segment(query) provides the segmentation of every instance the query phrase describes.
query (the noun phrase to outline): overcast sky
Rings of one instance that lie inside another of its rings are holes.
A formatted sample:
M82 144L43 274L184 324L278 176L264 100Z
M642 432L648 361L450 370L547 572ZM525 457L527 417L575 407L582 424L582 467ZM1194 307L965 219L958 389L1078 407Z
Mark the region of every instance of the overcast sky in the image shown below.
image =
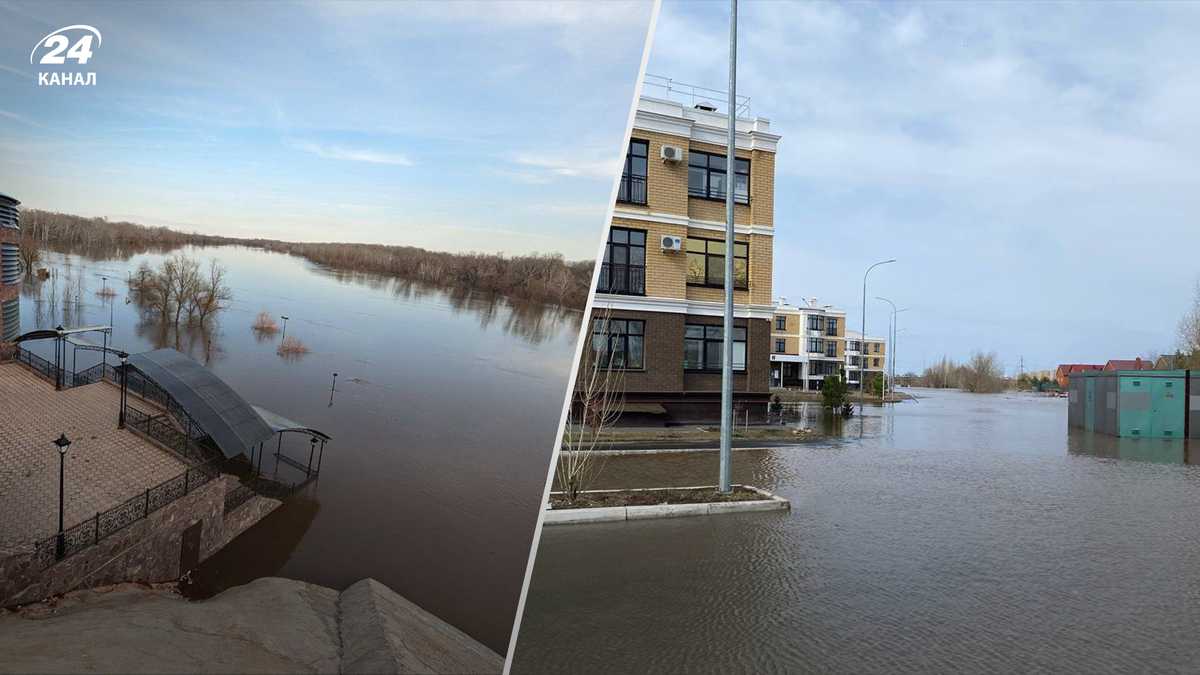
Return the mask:
M850 328L859 328L863 270L874 261L894 257L900 261L872 271L868 298L881 294L912 310L900 315L899 368L916 370L945 354L962 359L975 349L995 350L1009 370L1051 368L1061 361L1096 362L1174 349L1176 322L1190 302L1200 263L1200 3L1139 4L963 3L797 4L746 1L740 4L739 93L751 96L751 112L770 119L780 141L776 181L775 293L794 299L814 296L848 310ZM724 90L727 82L728 3L692 5L664 2L647 72ZM868 332L887 333L887 304L869 299Z
M409 244L444 250L555 251L576 259L594 256L610 195L651 14L649 2L561 3L123 3L0 3L0 190L36 207L235 236ZM43 35L71 24L93 24L104 36L86 70L97 72L97 87L38 87L29 52Z

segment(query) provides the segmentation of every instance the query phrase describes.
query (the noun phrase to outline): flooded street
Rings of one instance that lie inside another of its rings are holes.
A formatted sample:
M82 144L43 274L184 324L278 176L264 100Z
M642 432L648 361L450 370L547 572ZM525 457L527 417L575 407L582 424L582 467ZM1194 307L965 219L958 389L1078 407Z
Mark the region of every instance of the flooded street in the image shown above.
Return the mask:
M205 563L194 580L201 597L270 574L341 588L371 576L501 653L506 650L577 337L579 312L470 293L453 293L391 278L324 270L297 257L238 247L184 249L204 266L215 256L227 269L234 300L209 331L184 331L178 338L141 319L136 304L127 304L125 278L144 260L156 266L163 255L142 253L129 260L93 261L52 253L41 264L57 271L58 279L26 284L21 298L21 329L107 323L112 312L114 344L130 353L171 346L206 364L246 399L331 435L318 481ZM259 311L287 317L286 335L300 339L311 352L288 360L275 353L282 335L261 336L250 329ZM309 450L305 438L284 441L284 452L304 464ZM103 275L118 292L111 305L99 295ZM62 299L75 278L83 285L79 303ZM78 370L99 361L94 352L78 352ZM25 345L52 359L52 341ZM269 455L262 469L273 472ZM99 344L99 333L84 336Z
M1200 654L1195 634L1200 618L1200 471L1181 442L1067 434L1066 399L918 390L921 401L868 409L862 438L857 418L844 423L841 437L786 447L733 453L734 480L770 489L792 500L792 511L544 528L513 672L887 672L1048 670L1082 672L1194 670ZM717 453L610 457L597 487L715 484Z

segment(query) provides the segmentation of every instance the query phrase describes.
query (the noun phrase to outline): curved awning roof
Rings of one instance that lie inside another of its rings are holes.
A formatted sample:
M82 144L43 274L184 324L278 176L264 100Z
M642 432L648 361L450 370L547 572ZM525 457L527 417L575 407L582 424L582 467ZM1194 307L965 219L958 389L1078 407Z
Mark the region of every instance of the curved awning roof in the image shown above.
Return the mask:
M217 445L227 458L249 453L251 448L271 437L275 433L254 408L222 380L205 367L178 351L167 348L131 355L128 360L129 364L168 393Z
M306 426L260 406L252 405L252 407L274 432L278 433L287 432L296 432L305 433L327 441L331 438L321 431Z

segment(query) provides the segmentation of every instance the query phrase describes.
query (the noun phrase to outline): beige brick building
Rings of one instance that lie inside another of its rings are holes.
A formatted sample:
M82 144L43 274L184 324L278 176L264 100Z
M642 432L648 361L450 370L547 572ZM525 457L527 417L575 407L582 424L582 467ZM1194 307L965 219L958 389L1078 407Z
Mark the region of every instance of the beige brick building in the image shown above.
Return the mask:
M862 333L858 331L847 331L846 338L846 367L847 379L852 389L858 387L860 369L864 374L869 387L874 377L883 377L886 370L887 349L886 340L882 338L867 336L865 343L862 337Z
M829 305L819 305L816 298L806 299L795 305L789 304L781 297L775 306L771 335L771 386L816 391L820 390L827 375L845 378L846 350L846 316L844 310L836 309Z
M709 106L696 106L645 96L640 98L603 260L592 322L592 349L608 366L624 368L628 419L634 412L661 420L716 420L719 416L725 246L725 190L732 184L735 197L735 302L734 369L735 408L755 416L765 413L769 392L770 323L773 315L772 294L774 178L775 154L779 136L770 132L768 119L737 119L735 162L731 168L726 161L727 116Z

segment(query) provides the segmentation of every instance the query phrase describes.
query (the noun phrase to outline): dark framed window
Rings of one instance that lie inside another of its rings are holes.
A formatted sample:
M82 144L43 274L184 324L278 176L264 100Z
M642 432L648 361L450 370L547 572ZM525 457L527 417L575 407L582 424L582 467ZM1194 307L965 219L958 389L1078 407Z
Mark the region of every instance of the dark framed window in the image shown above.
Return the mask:
M692 285L719 287L724 287L725 255L725 241L688 237L687 242L687 284ZM748 289L748 244L743 242L734 242L734 287L740 289Z
M722 367L723 327L718 325L685 324L685 335L684 370L719 372ZM733 327L733 370L744 371L746 363L746 327Z
M782 339L777 339L775 342L775 351L778 353L782 353L786 351L786 341Z
M631 139L627 153L617 199L621 202L643 205L647 204L647 175L649 144L646 140Z
M601 368L630 369L644 369L644 320L612 319L593 319L592 348Z
M879 353L880 349L880 343L871 343L873 353Z
M808 326L809 330L820 331L824 329L824 317L817 315L810 315L808 318Z
M825 355L828 357L836 357L836 349L837 343L834 341L825 341Z
M850 364L856 367L860 365L861 361L860 356L850 356Z
M847 349L850 351L860 351L860 341L848 341Z
M631 295L645 295L646 231L619 227L610 227L609 234L597 289L598 292Z
M835 317L829 317L826 321L826 334L832 336L836 336L838 331L838 319Z
M808 351L811 353L820 353L824 352L824 341L819 338L809 338L808 343Z
M775 329L781 331L786 330L786 316L776 316L775 319Z
M693 150L688 153L689 172L688 177L688 196L715 199L725 199L728 182L726 156ZM749 160L734 158L734 199L736 203L749 204L749 188L750 166Z
M872 367L879 367L880 363L880 359L878 358L872 358Z
M838 374L840 370L839 364L835 362L825 361L813 361L810 365L810 375L831 375Z

